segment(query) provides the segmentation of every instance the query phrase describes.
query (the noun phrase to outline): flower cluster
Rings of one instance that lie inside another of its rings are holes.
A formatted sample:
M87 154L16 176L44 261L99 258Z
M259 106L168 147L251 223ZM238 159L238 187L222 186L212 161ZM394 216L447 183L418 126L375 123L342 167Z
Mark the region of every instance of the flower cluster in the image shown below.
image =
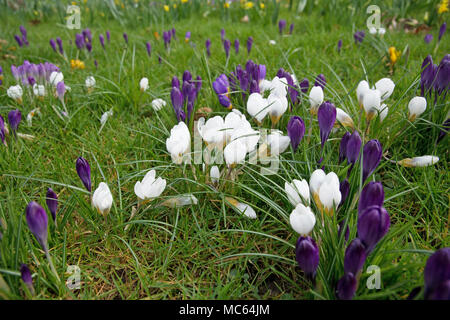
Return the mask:
M198 97L202 84L202 80L200 76L197 76L194 80L191 73L187 69L183 74L181 87L179 79L175 75L172 79L172 83L171 98L173 108L178 122L181 121L186 121L186 123L189 123L191 115L194 110L195 103Z

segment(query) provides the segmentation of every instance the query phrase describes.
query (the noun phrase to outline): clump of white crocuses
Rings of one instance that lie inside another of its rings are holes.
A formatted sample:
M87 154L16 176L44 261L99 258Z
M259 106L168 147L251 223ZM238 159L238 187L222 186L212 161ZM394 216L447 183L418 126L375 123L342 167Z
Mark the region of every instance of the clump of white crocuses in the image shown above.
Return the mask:
M14 85L16 86L12 86L7 89L7 94L10 98L15 100L19 103L21 104L22 102L23 89L22 88L20 85Z
M166 101L162 100L164 99L156 98L158 99L154 99L151 104L154 111L159 111L164 107L166 106Z
M187 126L184 122L180 122L172 128L170 132L170 137L166 139L166 147L171 156L172 160L175 164L178 164L190 162L191 137L190 132Z
M311 175L309 184L311 193L315 202L317 206L321 211L326 213L331 217L341 201L341 197L339 178L334 172L330 172L327 174L321 169L317 169Z
M423 113L425 112L427 106L427 102L425 98L423 97L418 96L411 99L408 105L409 114L408 119L412 122Z
M92 204L94 208L96 208L99 213L106 217L110 210L113 202L113 198L110 190L108 186L105 182L101 182L98 187L94 192L92 198Z
M365 110L366 116L368 120L372 120L376 115L380 114L380 121L383 121L387 115L388 111L388 106L383 102L391 96L395 88L395 83L391 79L387 78L382 78L376 82L373 88L370 88L369 83L364 80L359 83L356 90L356 93L359 105Z
M140 89L142 92L146 91L149 87L149 82L148 78L144 77L140 80L139 86L140 84Z
M148 171L142 180L143 181L137 181L134 187L134 191L140 202L141 201L148 201L160 196L165 189L166 185L166 180L160 177L156 178L156 172L153 168L152 170Z
M45 96L46 94L45 86L44 85L40 85L35 83L33 86L33 94L38 98L42 100Z

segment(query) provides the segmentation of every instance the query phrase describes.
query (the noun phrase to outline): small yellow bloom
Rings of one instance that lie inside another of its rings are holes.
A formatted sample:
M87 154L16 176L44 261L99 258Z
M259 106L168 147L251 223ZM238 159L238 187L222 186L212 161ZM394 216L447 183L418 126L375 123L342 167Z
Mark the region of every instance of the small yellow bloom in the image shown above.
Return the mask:
M225 2L224 4L224 8L229 8L230 7L230 3L229 2Z
M249 1L250 2L246 2L245 5L245 9L249 9L253 8L254 4L253 2Z
M72 1L71 3L72 5L76 5L78 4L74 1Z
M263 9L265 8L265 4L264 3L260 3L260 8Z
M156 30L154 33L154 38L155 36L156 40L159 40L160 37L158 32Z
M167 5L164 5L164 11L168 12L170 9L171 8Z
M438 14L442 14L442 13L450 11L449 10L449 0L442 0L439 6L438 10Z
M102 12L100 12L100 16L103 17L106 15Z
M177 4L173 4L173 8L176 9L177 8Z
M186 3L190 0L181 0L181 3Z
M77 60L79 59L75 60L71 59L70 63L71 65L71 69L85 69L85 65L83 61Z
M393 46L392 46L388 48L389 56L392 65L394 65L397 61L401 54L402 53Z

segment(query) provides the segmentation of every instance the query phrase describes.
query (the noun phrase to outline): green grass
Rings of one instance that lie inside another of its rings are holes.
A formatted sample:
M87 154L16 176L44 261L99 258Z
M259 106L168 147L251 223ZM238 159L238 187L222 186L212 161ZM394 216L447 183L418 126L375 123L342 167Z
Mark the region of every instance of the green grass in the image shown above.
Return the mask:
M450 106L447 100L439 100L434 107L431 100L426 112L414 123L407 121L407 103L417 94L421 62L430 53L436 64L449 50L449 42L443 40L434 54L438 24L433 25L434 42L428 45L423 42L424 33L415 34L389 29L382 40L367 34L361 46L354 45L353 31L365 29L365 15L335 17L330 8L315 8L309 2L306 12L298 16L282 6L279 17L295 23L294 35L279 37L277 25L265 24L271 13L253 23L240 23L237 13L226 21L216 11L207 16L195 13L173 21L156 16L150 24L136 25L137 15L115 20L95 16L86 26L92 29L94 46L91 56L79 55L86 65L86 70L71 70L69 63L51 50L49 38L62 37L69 61L78 55L76 48L67 42L79 31L64 29L58 16L46 15L37 26L30 23L32 13L0 14L2 36L10 43L1 49L0 63L4 71L4 84L0 88L0 114L6 119L9 111L18 106L23 113L19 132L36 136L33 141L8 139L8 147L0 146L0 218L4 227L0 248L0 273L11 291L4 298L29 298L18 272L21 263L27 263L34 274L33 280L38 299L291 299L334 298L334 283L342 274L345 245L333 229L320 245L321 255L319 274L331 281L312 291L296 263L294 248L297 236L288 223L292 207L284 194L284 181L309 177L320 157L320 141L317 120L313 121L312 137L303 140L297 153L284 152L280 170L274 177L259 174L259 165L245 165L237 182L223 182L218 192L207 183L201 165L183 167L172 164L164 142L176 120L170 102L170 80L175 75L181 77L184 69L202 77L203 85L195 108L210 107L215 114L223 115L227 112L219 104L211 84L218 75L246 62L248 58L267 67L267 78L272 78L281 67L301 78L307 77L311 83L320 72L327 76L325 99L349 111L360 130L366 125L358 123L359 111L355 95L357 83L367 76L371 83L387 75L397 84L394 93L388 100L389 114L382 124L375 120L368 137L379 139L383 145L385 157L371 179L383 182L386 194L385 205L391 216L391 229L366 262L364 270L373 263L382 268L382 290L368 290L364 284L369 275L363 272L357 294L359 299L405 299L413 288L423 285L423 267L428 256L436 249L448 246L449 201L448 138L435 146L438 128ZM26 58L34 63L49 61L58 65L64 73L65 81L72 89L65 97L71 119L64 121L57 116L51 105L61 106L56 98L47 96L42 103L24 95L24 106L19 106L6 96L6 89L14 83L9 69L11 64L20 65ZM54 279L43 254L26 224L24 213L28 201L35 200L44 206L47 187L52 187L60 198L57 225L49 221L49 247L60 277L67 278L64 274L68 265L78 265L81 269L82 290L71 291ZM92 169L93 189L103 180L108 183L114 198L113 207L106 220L91 208L90 199L76 173L75 160L80 155L88 159ZM161 198L138 208L135 217L129 219L137 200L132 187L152 167L169 182ZM344 178L344 166L337 165L339 143L344 131L340 128L325 145L324 165ZM424 168L403 168L385 159L398 160L433 153L441 158L437 165ZM173 209L160 206L165 199L181 193L193 193L199 200L198 205ZM232 196L252 205L258 215L257 220L248 220L225 203L225 196ZM309 106L306 102L282 116L279 126L286 134L286 124L292 114L300 115L309 129ZM242 46L237 56L232 49L227 61L220 39L220 28L225 28L228 40L239 38ZM178 40L172 43L170 53L165 52L162 40L156 41L151 33L176 28ZM401 50L409 46L409 58L402 56L392 72L387 65L387 48L391 46ZM349 217L351 240L356 234L356 203L354 198L338 218ZM12 51L20 23L27 27L30 46ZM98 41L98 34L111 30L112 39L104 52ZM89 74L96 78L97 86L92 94L85 93L84 80ZM167 101L167 106L156 114L149 103L157 97ZM41 115L34 117L32 126L28 127L25 120L28 111L40 107ZM139 90L139 80L144 76L149 78L150 90L143 94ZM111 108L114 114L100 131L100 116ZM207 60L204 49L206 37L212 40L211 58ZM254 36L252 53L247 57L245 43L248 36ZM149 59L145 50L145 41L151 41L154 51ZM341 54L335 50L338 39L344 39ZM189 29L192 33L191 43L186 44L183 39ZM426 8L414 8L420 21ZM122 32L129 34L129 46L124 45ZM352 178L355 191L359 189L356 172ZM244 112L245 106L240 102L233 106ZM318 222L314 231L315 239L320 234ZM270 39L276 40L277 46L268 45ZM16 58L5 58L5 52ZM164 60L158 64L158 53Z

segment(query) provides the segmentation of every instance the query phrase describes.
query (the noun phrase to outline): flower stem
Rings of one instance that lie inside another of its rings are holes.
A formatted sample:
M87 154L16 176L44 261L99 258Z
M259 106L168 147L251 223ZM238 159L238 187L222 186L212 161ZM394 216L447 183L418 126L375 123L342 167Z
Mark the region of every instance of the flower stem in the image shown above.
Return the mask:
M45 254L48 261L51 269L54 274L56 277L58 281L58 282L62 282L61 281L55 268L51 257L49 253L49 251L46 247L45 250Z

